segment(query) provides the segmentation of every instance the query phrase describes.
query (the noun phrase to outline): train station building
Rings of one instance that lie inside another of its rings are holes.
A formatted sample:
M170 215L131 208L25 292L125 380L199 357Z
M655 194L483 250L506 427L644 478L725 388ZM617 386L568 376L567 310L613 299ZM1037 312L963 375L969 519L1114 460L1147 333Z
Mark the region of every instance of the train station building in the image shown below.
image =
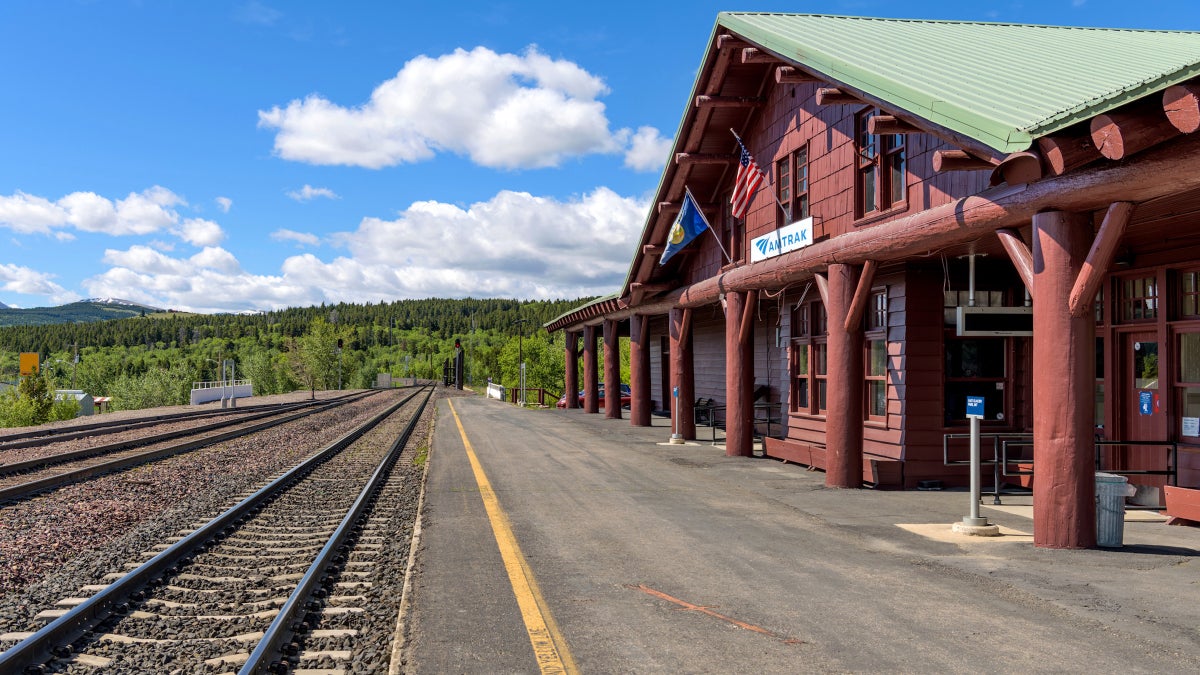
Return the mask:
M669 412L681 438L694 439L707 423L722 426L729 455L750 455L759 436L766 455L823 470L830 487L965 485L969 474L960 463L968 397L982 402L986 460L1004 442L1006 479L1033 487L1036 546L1074 548L1095 546L1095 470L1127 474L1141 504L1156 506L1200 488L1200 132L1200 33L756 13L721 13L710 36L666 166L622 287L545 325L566 334L566 391L583 390L583 412L600 413L599 383L619 381L619 337L630 337L631 424L648 425L653 412ZM603 399L606 416L623 417L616 395Z

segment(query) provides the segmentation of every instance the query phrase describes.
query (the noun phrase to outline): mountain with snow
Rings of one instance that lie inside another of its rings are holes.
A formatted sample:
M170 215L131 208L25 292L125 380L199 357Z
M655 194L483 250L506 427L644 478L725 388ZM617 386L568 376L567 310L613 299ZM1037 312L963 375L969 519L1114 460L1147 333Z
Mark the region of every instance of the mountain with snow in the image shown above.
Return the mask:
M160 312L164 311L163 309L141 303L136 302L119 298L90 298L81 302L104 305L111 305L136 308L149 310L155 312Z

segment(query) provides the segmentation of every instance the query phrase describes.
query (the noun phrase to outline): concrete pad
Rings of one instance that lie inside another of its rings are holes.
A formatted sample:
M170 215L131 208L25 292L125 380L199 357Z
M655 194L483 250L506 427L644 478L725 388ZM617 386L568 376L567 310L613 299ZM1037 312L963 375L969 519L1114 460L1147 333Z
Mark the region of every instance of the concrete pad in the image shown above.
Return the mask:
M942 523L897 523L895 526L907 532L921 536L934 541L949 543L987 542L1014 543L1032 543L1033 534L1003 526L998 526L999 536L983 537L968 535L954 531L952 524Z

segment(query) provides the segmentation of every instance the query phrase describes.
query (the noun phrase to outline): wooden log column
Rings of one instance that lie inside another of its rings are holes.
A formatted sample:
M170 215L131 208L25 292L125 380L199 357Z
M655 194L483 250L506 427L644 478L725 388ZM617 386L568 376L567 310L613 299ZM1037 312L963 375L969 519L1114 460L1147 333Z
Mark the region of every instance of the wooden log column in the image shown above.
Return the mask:
M752 291L745 293L726 293L726 456L753 456L753 395L754 373L752 332L753 310L757 293Z
M579 360L578 343L578 332L565 331L565 394L566 408L575 410L579 407L577 394L579 390L578 375Z
M596 349L596 333L595 326L588 325L584 326L584 412L589 413L599 413L598 396L598 367Z
M1047 548L1088 548L1096 545L1093 414L1094 408L1095 329L1092 315L1073 317L1069 310L1069 296L1089 251L1092 227L1088 214L1050 211L1034 215L1033 358L1033 433L1036 474L1034 482L1034 545Z
M635 314L630 317L630 346L631 408L630 417L632 426L651 426L650 373L650 351L648 343L648 331L649 317Z
M672 434L679 433L685 440L695 440L696 432L694 411L695 401L694 366L691 333L692 318L690 309L672 308L669 315L670 355L670 377L672 388L678 388L678 396L673 396L671 405L672 415Z
M621 419L620 359L618 323L616 320L604 320L603 325L603 347L605 378L605 418L610 419Z
M855 266L838 263L828 266L828 294L827 317L828 335L826 439L827 447L826 486L842 488L859 488L862 484L863 441L862 431L863 415L863 332L858 324L849 330L844 326L858 284L859 272Z

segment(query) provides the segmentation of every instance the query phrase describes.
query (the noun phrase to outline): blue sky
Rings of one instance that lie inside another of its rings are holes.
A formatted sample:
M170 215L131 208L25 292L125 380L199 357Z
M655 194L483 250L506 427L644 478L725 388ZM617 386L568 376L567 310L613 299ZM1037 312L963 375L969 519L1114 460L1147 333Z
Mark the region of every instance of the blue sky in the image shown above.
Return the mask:
M90 297L119 297L166 308L211 312L428 297L570 298L614 292L623 279L717 13L723 9L1144 28L1200 30L1200 14L1192 2L1045 0L1038 2L709 2L500 2L96 1L4 0L0 8L0 304L23 307L48 306Z

